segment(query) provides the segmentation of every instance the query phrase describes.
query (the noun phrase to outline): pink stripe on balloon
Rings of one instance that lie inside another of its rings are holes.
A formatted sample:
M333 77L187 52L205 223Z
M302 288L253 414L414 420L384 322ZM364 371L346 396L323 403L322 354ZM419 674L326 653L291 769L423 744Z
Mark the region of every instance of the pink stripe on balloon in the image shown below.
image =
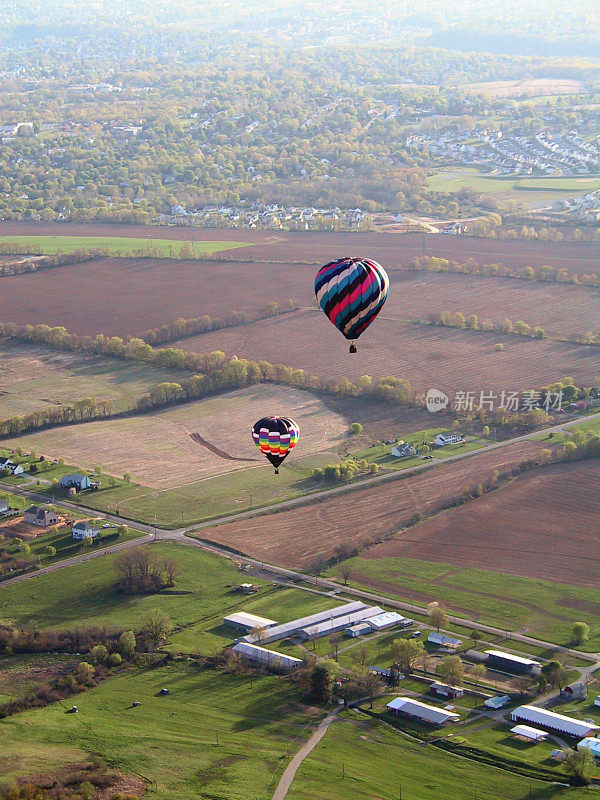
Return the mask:
M373 272L369 272L367 279L356 288L352 293L347 295L333 307L329 314L330 319L335 319L339 313L345 309L349 304L353 302L367 289L376 281L376 274Z

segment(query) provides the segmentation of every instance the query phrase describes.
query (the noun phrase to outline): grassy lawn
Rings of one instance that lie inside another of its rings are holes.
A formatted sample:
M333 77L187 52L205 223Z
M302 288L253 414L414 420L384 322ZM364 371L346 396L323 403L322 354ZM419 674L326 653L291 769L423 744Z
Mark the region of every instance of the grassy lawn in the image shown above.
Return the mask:
M405 470L426 463L421 455L400 459L391 455L391 450L394 445L377 444L353 454L358 458L363 458L372 463L378 464L381 468L388 469ZM481 436L476 438L471 437L466 441L438 448L433 447L429 453L434 459L444 459L457 454L477 450L492 440ZM439 427L426 429L407 434L401 437L401 441L411 444L417 449L423 445L435 440L436 435L443 433L452 433L451 429L447 427Z
M333 724L323 740L303 763L287 796L288 800L313 800L318 797L328 800L385 800L403 797L412 800L435 800L445 798L456 800L520 800L528 797L529 781L509 772L474 762L470 762L430 747L425 747L378 721L366 718L353 712L344 712L339 721ZM553 800L570 797L574 800L593 796L592 792L567 789L533 780L531 786L535 800Z
M473 569L450 567L440 563L401 558L368 559L359 557L349 561L353 574L349 581L352 585L373 589L370 579L388 583L386 588L378 587L378 592L414 603L406 589L418 591L420 596L427 595L427 601L443 601L449 610L458 609L457 613L506 630L518 630L525 628L530 635L561 645L569 644L571 621L586 621L591 627L590 640L579 649L591 652L600 651L600 624L596 613L570 608L563 601L573 598L596 603L600 602L600 592L596 590ZM335 577L340 568L331 568L330 574ZM425 604L425 598L416 602Z
M263 800L271 795L288 759L310 734L308 724L312 717L301 712L294 702L295 694L289 682L277 677L244 677L200 670L188 663L176 663L155 670L126 672L77 697L78 714L65 714L64 706L59 704L17 715L0 722L3 753L8 769L3 770L5 780L37 770L55 768L55 750L64 757L81 758L93 753L125 773L140 775L151 783L144 797L160 800L179 800L183 798L211 798L215 800ZM171 691L169 696L157 697L157 691L166 686ZM132 700L140 701L142 706L131 708Z
M33 626L41 628L75 628L88 625L139 629L149 611L159 608L169 615L175 628L171 638L171 649L189 652L213 652L217 645L224 646L231 643L238 634L232 629L226 631L222 626L222 616L242 609L283 622L335 606L337 601L297 589L275 588L258 579L250 579L261 588L257 595L249 596L231 593L231 585L247 580L245 573L240 573L232 561L211 555L196 547L165 543L146 545L157 556L170 558L178 564L179 572L174 588L156 595L132 596L119 594L113 591L116 577L113 565L116 555L109 555L93 561L72 566L10 586L0 587L0 618L20 627Z
M0 244L24 245L24 251L47 255L54 255L60 252L69 253L82 249L99 252L105 255L121 257L152 256L167 258L192 257L198 258L227 250L246 246L247 243L234 241L200 241L190 242L175 240L120 237L64 236L41 235L37 236L26 236L13 235L0 237Z

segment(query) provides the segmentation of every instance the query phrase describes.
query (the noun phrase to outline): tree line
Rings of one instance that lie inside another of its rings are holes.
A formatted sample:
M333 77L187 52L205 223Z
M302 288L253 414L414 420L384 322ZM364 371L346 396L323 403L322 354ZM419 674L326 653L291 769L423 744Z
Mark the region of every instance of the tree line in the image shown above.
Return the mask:
M93 254L79 250L69 254L63 254L44 256L37 255L32 258L21 258L11 261L0 263L0 277L29 273L56 267L88 262L94 258ZM29 247L25 244L0 242L0 254L23 254Z
M441 312L428 314L428 321L430 325L464 329L477 330L515 335L529 338L544 339L548 338L544 329L540 326L531 326L523 321L512 322L508 317L501 322L491 322L487 320L480 322L475 313L467 317L464 313L445 310Z

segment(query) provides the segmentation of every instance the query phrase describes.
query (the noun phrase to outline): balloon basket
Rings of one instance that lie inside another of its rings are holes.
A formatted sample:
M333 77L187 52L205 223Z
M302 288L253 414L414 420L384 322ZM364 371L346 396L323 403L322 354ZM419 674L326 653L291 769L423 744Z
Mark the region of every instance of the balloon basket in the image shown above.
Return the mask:
M275 474L278 475L279 473L279 469L276 468L275 470Z
M356 345L352 344L351 344L349 349L349 353L357 353L357 350Z

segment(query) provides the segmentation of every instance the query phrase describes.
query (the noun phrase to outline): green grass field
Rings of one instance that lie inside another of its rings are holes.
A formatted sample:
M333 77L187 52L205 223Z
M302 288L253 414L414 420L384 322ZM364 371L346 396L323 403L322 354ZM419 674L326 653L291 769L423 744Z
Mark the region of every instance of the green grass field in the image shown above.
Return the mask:
M250 581L261 587L257 595L248 596L231 593L230 586L246 580L245 572L240 573L232 561L211 555L197 547L165 543L146 545L157 556L170 558L178 564L179 572L174 589L156 595L132 596L117 594L114 590L116 576L113 565L116 556L112 555L45 574L17 584L0 588L0 618L20 627L33 626L40 628L75 628L85 625L140 629L144 616L157 607L169 615L175 627L171 640L171 649L189 652L212 652L216 645L227 646L236 636L235 632L222 630L222 617L237 610L242 609L283 622L300 616L329 608L341 602L297 589L270 588L264 581L254 578Z
M483 194L503 195L525 202L541 202L559 199L595 191L600 189L600 178L594 177L518 177L496 177L483 175L474 170L464 169L445 170L432 174L427 180L427 186L430 191L441 192L457 192L466 187L471 187L476 191Z
M446 797L455 800L521 800L530 797L536 800L555 800L568 797L577 800L594 796L592 791L572 790L533 780L530 787L528 780L503 770L459 758L431 747L425 747L382 723L349 711L342 714L340 720L331 726L326 736L301 766L286 800L313 800L318 797L329 800L389 800L400 798L411 800L439 800Z
M569 643L571 624L575 621L585 621L591 626L590 640L579 648L589 652L600 651L600 624L598 615L590 611L570 608L565 602L572 598L600 604L600 594L597 590L478 570L448 566L441 563L399 558L368 559L359 557L349 562L352 572L348 583L373 590L373 581L385 581L386 589L379 585L377 590L394 598L414 602L409 590L416 590L419 594L418 604L434 601L442 601L450 611L455 610L458 616L468 617L507 630L525 629L530 635L562 646ZM333 577L339 572L339 568L332 568L329 572Z
M121 257L132 257L145 256L167 258L199 258L219 252L246 246L247 243L236 241L201 241L189 242L177 240L119 237L63 236L42 235L34 236L11 235L0 237L0 245L23 245L23 252L47 255L54 255L60 252L69 253L83 249L101 253L108 256Z
M148 782L147 800L180 800L184 798L210 798L214 800L263 800L270 797L289 758L309 735L311 715L303 714L295 703L295 693L288 682L276 677L243 677L202 670L190 663L175 663L162 668L146 671L132 669L77 697L78 714L66 714L62 703L20 714L0 722L4 782L37 771L53 769L62 762L98 755L113 767L129 774L142 775ZM156 697L162 687L169 687L170 696ZM133 700L143 703L140 707L131 708Z

